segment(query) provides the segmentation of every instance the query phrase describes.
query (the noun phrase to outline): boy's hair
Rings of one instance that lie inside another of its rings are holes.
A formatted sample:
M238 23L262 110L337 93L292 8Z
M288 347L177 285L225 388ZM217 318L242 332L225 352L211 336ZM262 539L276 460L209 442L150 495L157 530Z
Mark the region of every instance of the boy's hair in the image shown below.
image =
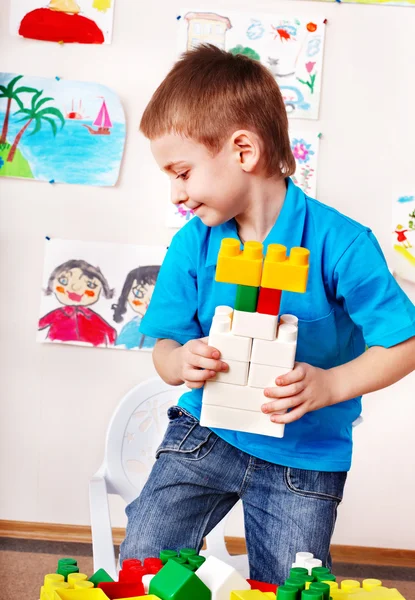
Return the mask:
M262 138L265 156L264 165L267 176L278 175L284 177L294 174L296 165L291 149L288 131L288 118L280 90L271 72L259 62L240 54L233 55L212 45L208 44L186 52L173 67L156 91L145 110L139 128L147 138L153 139L169 133L177 133L203 144L214 154L219 152L227 138L238 128L254 131Z

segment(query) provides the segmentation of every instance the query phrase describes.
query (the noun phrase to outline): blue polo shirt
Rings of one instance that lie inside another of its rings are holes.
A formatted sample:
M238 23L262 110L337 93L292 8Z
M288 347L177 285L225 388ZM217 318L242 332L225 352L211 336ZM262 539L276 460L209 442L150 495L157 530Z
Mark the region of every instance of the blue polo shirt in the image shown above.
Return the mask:
M299 327L296 360L326 369L349 362L365 352L365 345L391 347L415 336L415 307L398 285L389 270L379 245L370 229L341 214L336 210L307 196L287 178L287 192L279 217L264 242L264 251L271 242L288 246L302 246L310 249L310 268L306 294L283 292L280 313L290 313L299 317ZM172 339L182 344L192 339L208 336L215 307L219 305L234 305L236 285L215 282L215 268L221 240L227 237L238 238L234 219L210 229L196 217L183 227L174 237L161 268L149 308L141 324L141 332L151 337ZM361 396L341 403L310 412L286 427L283 439L222 429L214 429L217 435L243 451L270 462L290 467L324 471L345 471L350 468L352 451L352 424L361 413ZM183 394L178 404L199 419L201 410L202 388Z

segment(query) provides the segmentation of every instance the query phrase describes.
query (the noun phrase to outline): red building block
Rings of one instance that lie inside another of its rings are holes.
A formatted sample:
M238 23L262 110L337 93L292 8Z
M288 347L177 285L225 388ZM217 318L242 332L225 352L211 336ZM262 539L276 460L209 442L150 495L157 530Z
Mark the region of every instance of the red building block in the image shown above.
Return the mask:
M282 291L273 289L260 287L257 308L258 313L274 315L278 315L279 311Z
M247 579L247 582L251 585L251 589L255 589L259 590L263 592L272 592L276 593L277 588L277 584L271 584L258 581L250 579Z
M137 582L141 584L143 575L145 575L149 573L148 569L142 565L134 565L127 569L124 569L124 563L123 567L119 574L118 582L123 583L133 583Z
M145 594L144 586L143 586L142 582L129 583L125 582L102 582L98 584L98 588L101 588L103 592L107 595L110 600L115 600L129 598L137 596L141 596Z
M156 574L163 567L163 563L161 559L159 558L153 557L149 557L144 559L144 566L147 570L148 574Z

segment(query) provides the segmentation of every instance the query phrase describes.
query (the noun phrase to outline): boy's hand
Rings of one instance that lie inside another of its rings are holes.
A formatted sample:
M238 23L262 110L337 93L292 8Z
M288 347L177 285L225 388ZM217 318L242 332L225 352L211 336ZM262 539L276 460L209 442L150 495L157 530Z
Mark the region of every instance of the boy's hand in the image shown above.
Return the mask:
M220 352L207 344L208 338L200 338L202 339L191 340L178 349L179 355L179 376L189 388L194 389L203 387L205 381L216 376L217 372L228 370L228 365L220 360Z
M264 389L264 395L273 400L261 406L262 412L270 415L271 421L278 423L289 423L299 419L306 413L333 404L334 400L333 382L330 371L318 368L305 363L295 363L294 369L285 375L277 377L276 382L277 387L268 388ZM282 414L274 414L280 411L286 411L292 409Z

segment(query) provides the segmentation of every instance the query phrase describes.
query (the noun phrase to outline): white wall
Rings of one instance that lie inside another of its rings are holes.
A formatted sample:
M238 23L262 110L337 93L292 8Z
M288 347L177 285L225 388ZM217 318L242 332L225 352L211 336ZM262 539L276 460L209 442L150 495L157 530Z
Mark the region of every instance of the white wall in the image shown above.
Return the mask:
M102 456L105 429L111 413L124 393L153 372L150 355L35 343L45 235L74 239L149 244L167 244L173 232L164 227L164 212L167 184L152 160L147 143L137 132L140 116L150 96L176 57L175 29L177 9L166 0L151 3L117 0L113 44L105 47L47 44L8 36L7 15L0 22L1 70L34 75L96 81L111 86L121 97L128 118L128 137L120 181L116 189L57 185L13 179L0 180L0 282L1 387L0 442L1 519L89 524L87 485ZM391 202L400 194L414 193L413 144L415 139L413 66L415 62L415 9L403 8L285 1L257 3L258 11L323 15L328 18L320 123L323 134L319 164L318 198L373 228L389 258ZM415 446L413 433L415 373L393 387L365 398L365 423L357 429L354 462L335 536L336 543L403 548L414 548L415 534L413 511ZM254 4L245 0L227 0L220 3L221 9L247 10ZM241 514L231 519L229 535L243 535ZM114 501L114 526L125 523L121 505Z

